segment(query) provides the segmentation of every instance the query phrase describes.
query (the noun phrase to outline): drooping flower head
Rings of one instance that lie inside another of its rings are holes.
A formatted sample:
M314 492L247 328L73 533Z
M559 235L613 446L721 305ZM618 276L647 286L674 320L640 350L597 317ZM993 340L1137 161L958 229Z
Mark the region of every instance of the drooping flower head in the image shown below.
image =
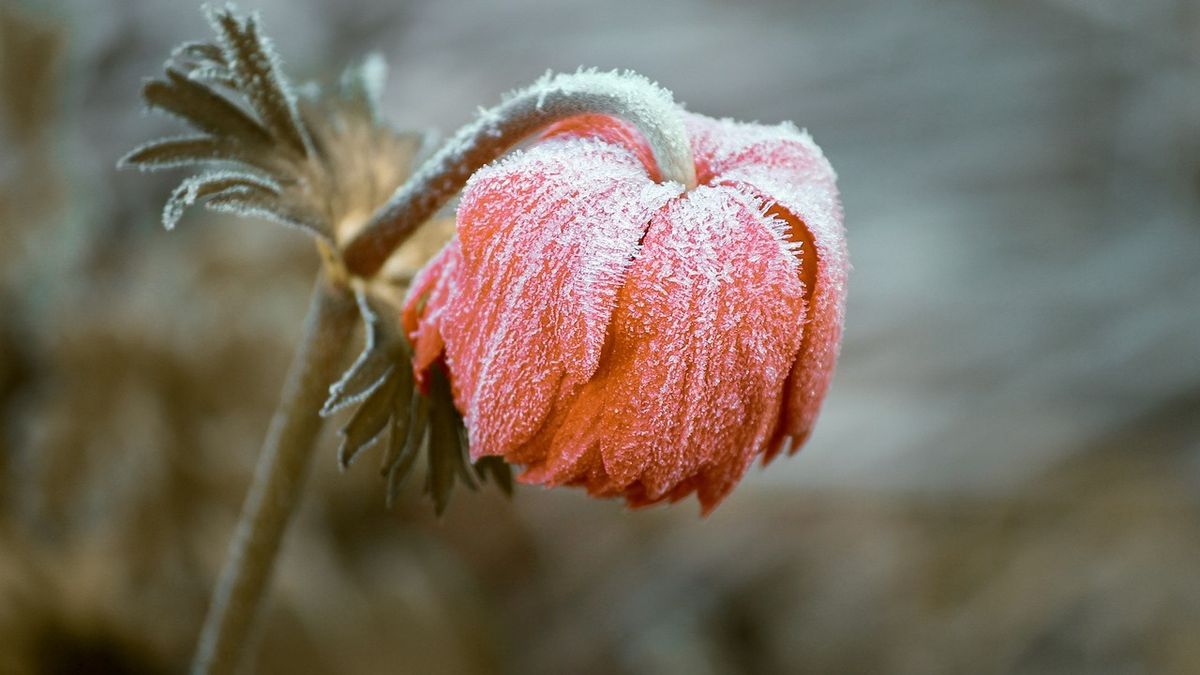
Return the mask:
M607 115L581 115L552 126L535 144L478 171L466 186L457 213L457 235L413 282L402 320L415 349L414 367L420 379L432 368L444 368L467 428L472 457L497 456L525 467L520 479L531 484L584 486L592 496L622 496L631 507L678 500L694 492L707 513L726 496L758 455L768 461L784 449L794 452L809 436L835 364L842 327L847 257L834 172L811 138L791 125L765 126L685 114L699 186L689 191L677 183L661 183L650 149L633 127Z

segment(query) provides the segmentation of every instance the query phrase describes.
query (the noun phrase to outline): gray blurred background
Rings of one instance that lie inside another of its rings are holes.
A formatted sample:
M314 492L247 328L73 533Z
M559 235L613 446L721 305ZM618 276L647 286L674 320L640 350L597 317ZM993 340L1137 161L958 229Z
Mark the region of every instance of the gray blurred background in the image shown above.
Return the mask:
M794 2L492 2L264 0L256 3L293 79L331 78L348 60L378 49L392 66L384 107L397 126L451 132L483 106L550 69L631 67L661 82L697 113L807 126L839 172L854 268L841 364L814 438L799 456L755 470L711 518L699 520L694 503L636 513L571 492L520 488L511 503L492 491L459 494L440 522L412 488L390 513L370 462L338 474L332 435L323 444L307 501L288 541L257 658L257 673L1200 673L1200 2L1189 0L846 1ZM210 35L194 1L0 0L0 672L180 672L187 660L299 328L316 260L303 234L194 211L169 235L158 226L158 210L178 176L116 173L113 162L131 146L180 127L141 113L137 90L176 43Z

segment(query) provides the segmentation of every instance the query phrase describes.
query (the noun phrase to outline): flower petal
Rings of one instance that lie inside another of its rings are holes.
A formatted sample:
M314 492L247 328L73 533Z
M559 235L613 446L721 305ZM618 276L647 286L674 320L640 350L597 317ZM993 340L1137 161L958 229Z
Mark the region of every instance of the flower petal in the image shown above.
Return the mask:
M414 349L413 368L418 382L424 382L425 373L434 361L442 354L444 347L442 324L449 300L455 295L459 282L461 255L457 238L454 238L422 269L414 279L407 294L401 316L401 323Z
M841 206L836 185L836 174L810 136L789 123L771 126L713 119L689 113L687 121L700 181L738 187L774 204L770 213L790 223L790 239L800 244L801 270L807 289L808 311L803 344L790 378L783 425L763 460L769 461L786 446L792 454L808 439L830 382L839 350L844 317L845 287L849 266Z
M797 327L804 317L803 288L780 225L763 217L760 204L731 187L701 187L672 202L649 226L641 253L630 270L610 326L610 338L599 367L566 412L547 459L528 468L523 480L555 484L583 480L594 494L624 493L631 505L680 498L697 487L706 512L718 504L777 428L784 383L801 341Z
M660 182L661 176L651 148L642 135L633 124L620 119L600 114L585 114L567 118L548 127L542 135L543 140L561 137L600 139L628 150L638 158L651 180Z
M776 125L737 122L729 119L715 119L692 113L685 113L685 121L692 145L698 180L702 183L719 182L732 171L747 168L766 169L771 176L789 185L819 187L837 201L836 175L821 151L808 133L797 128L789 122ZM838 218L840 223L841 215L839 205Z
M618 291L652 214L677 193L679 187L653 183L635 155L625 148L598 139L554 138L479 171L468 184L458 210L458 236L462 253L462 284L444 319L447 361L455 378L457 404L467 420L473 456L504 455L512 462L539 458L539 448L521 448L543 424L562 388L578 387L596 371Z

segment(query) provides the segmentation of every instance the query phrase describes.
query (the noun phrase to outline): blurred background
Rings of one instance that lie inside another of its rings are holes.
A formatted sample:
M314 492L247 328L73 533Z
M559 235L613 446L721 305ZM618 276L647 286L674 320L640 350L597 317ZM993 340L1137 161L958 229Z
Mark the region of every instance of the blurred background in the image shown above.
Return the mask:
M391 512L371 461L339 475L332 432L321 445L305 505L289 536L263 626L256 673L1200 673L1200 1L1059 0L621 1L244 0L243 9L259 9L293 80L333 77L348 60L378 49L392 66L384 107L397 126L451 132L477 109L550 69L631 67L661 82L698 113L807 126L839 172L854 265L841 365L815 436L800 455L751 472L743 485L706 521L693 502L635 513L572 490L460 493L439 521L412 483ZM137 90L177 43L211 35L193 0L0 0L0 673L170 673L184 670L296 339L317 260L303 234L195 210L169 235L158 225L161 205L179 176L114 171L114 161L134 144L182 128L142 112Z

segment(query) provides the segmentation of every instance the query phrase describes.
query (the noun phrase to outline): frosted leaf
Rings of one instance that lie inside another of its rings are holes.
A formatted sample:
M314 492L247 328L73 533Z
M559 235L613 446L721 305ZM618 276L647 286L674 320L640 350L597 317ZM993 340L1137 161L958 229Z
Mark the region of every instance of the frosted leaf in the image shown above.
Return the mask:
M209 42L183 42L172 50L169 61L184 62L195 65L205 65L209 64L227 66L224 53L219 46L210 43Z
M182 204L198 202L211 195L207 205L214 210L262 217L303 229L330 243L337 243L367 215L379 207L404 179L424 144L424 135L399 133L380 121L376 102L387 70L378 56L346 69L336 87L307 86L302 99L283 75L270 41L260 33L257 16L239 17L228 7L205 10L217 34L216 42L192 42L175 49L166 65L164 78L147 81L141 93L148 108L176 116L200 134L164 139L145 144L124 157L118 165L150 171L189 166L215 166L266 176L279 187L271 196L251 187L201 195L181 190L167 207L167 224L177 221Z
M427 373L423 390L418 389L411 366L412 354L397 322L397 316L389 305L359 289L357 296L360 312L366 323L366 339L363 352L338 382L332 386L321 414L329 415L343 408L354 407L354 412L338 433L342 438L338 452L338 463L345 471L362 452L386 436L381 459L381 473L386 477L388 505L392 505L400 486L420 458L424 458L427 468L426 490L439 514L446 508L454 483L460 482L475 490L487 477L497 482L506 493L511 482L508 467L472 467L466 450L466 433L451 396L448 383L439 368Z
M278 192L279 186L269 179L249 173L226 171L214 171L187 179L174 191L164 206L163 221L165 229L172 230L186 208L205 198L218 195L227 190L247 188Z
M355 296L364 322L365 342L363 350L343 376L329 388L329 396L321 410L321 416L328 416L348 406L363 400L382 384L391 374L397 358L407 355L407 350L398 331L392 325L394 320L381 318L379 310L374 308L364 292L360 291Z
M307 131L300 120L295 97L286 81L280 74L279 60L270 40L259 32L257 14L238 18L230 8L210 9L207 13L210 22L218 35L222 53L238 88L247 98L258 117L269 132L284 145L303 156L309 154L310 143Z
M256 189L239 187L226 190L209 198L204 205L209 210L234 214L243 217L257 217L276 222L283 225L300 229L316 236L322 235L325 220L323 215L313 210L310 204L294 202L285 194L270 193Z
M465 429L452 401L449 384L441 369L434 369L428 379L430 403L428 441L428 467L424 492L433 498L436 513L440 515L446 509L451 491L456 482L461 482L473 490L478 488L476 475L470 467Z
M391 376L390 368L378 386L374 388L358 406L350 420L339 432L342 438L338 453L339 466L344 469L348 467L359 453L375 442L387 427L394 413L393 398L397 384L397 378Z
M144 171L152 171L217 162L233 162L257 169L271 171L279 166L270 157L227 139L208 136L181 136L155 140L137 147L118 161L118 168L134 167Z
M260 123L239 106L201 82L182 74L173 68L168 67L165 72L166 80L149 80L143 85L142 98L148 107L165 112L189 123L198 130L220 137L235 139L248 146L264 146L270 142L270 134Z

